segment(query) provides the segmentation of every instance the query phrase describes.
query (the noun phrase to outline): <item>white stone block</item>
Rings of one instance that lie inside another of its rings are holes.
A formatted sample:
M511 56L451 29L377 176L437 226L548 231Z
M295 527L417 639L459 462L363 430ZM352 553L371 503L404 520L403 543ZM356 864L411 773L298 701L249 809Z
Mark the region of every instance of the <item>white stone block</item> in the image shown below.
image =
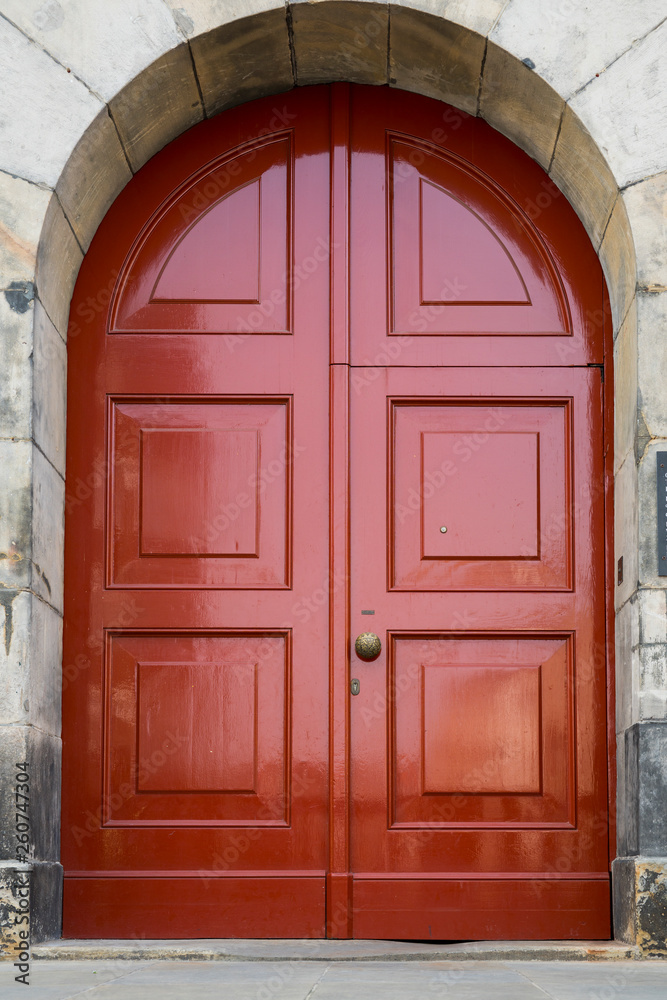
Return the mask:
M637 295L638 317L638 377L640 406L644 421L653 437L667 437L667 392L665 387L667 382L667 292L656 294L641 294ZM667 450L667 442L663 442L664 449Z
M0 438L29 438L32 432L31 415L31 405L33 388L32 379L33 328L34 301L29 301L22 289L11 289L0 292ZM32 294L33 285L29 282L25 285L28 294Z
M63 550L65 485L63 479L37 448L33 446L32 461L32 550L31 558L32 568L32 590L59 611L63 611L63 579L64 571Z
M0 467L2 471L0 478L0 554L0 589L17 590L30 587L32 577L30 560L31 556L32 480L32 443L26 440L14 441L0 439Z
M615 631L616 635L615 658L616 680L615 691L616 699L616 732L621 733L638 720L639 630L638 606L636 599L632 598L624 603L616 614Z
M63 558L64 482L60 475L31 441L0 441L0 467L3 471L0 481L0 554L0 590L31 590L60 612L63 605Z
M638 39L660 23L666 16L665 0L619 0L582 3L578 0L561 0L557 2L537 3L533 0L512 0L506 6L490 36L494 41L522 59L529 58L535 64L536 72L546 80L567 100L589 81L603 71Z
M66 375L67 353L65 343L52 324L40 302L36 300L34 313L33 352L33 371L34 391L32 403L33 409L33 439L64 478L65 473Z
M628 454L633 454L636 433L638 377L637 366L637 312L636 301L634 299L614 343L614 472L618 470Z
M667 591L663 589L643 589L638 592L638 599L640 619L640 640L643 645L667 643ZM664 585L667 586L667 578Z
M292 88L294 83L285 7L258 14L251 18L241 18L204 35L191 39L191 49L207 115L211 116L227 108L258 97L285 91Z
M460 26L405 7L394 7L391 12L389 67L390 82L393 86L428 96L446 102L471 114L476 114L485 44L484 38Z
M46 212L52 192L24 180L0 171L0 287L7 288L10 281L34 281L37 247Z
M486 52L480 95L479 110L481 117L523 149L546 170L550 166L565 105L561 97L533 71L524 65L515 56L489 41Z
M639 715L640 721L661 720L667 719L667 691L651 690L639 692Z
M640 717L642 721L653 718L664 718L667 705L667 645L663 643L654 645L640 646L639 703Z
M182 41L169 8L160 0L33 0L2 0L3 14L81 80L106 102L160 55Z
M667 45L667 18L659 27L633 45L602 73L572 99L571 106L584 123L606 158L620 187L665 170L667 166L667 60L664 55ZM667 12L663 7L663 19Z
M53 609L28 591L5 592L0 608L0 723L4 725L32 725L51 735L60 735L62 619Z
M280 10L284 13L285 5L272 0L165 0L170 8L178 29L184 37L189 38L202 34L224 24L268 10Z
M657 517L657 470L656 451L667 451L667 442L663 440L650 441L646 447L638 468L638 484L639 502L638 506L639 544L639 582L642 587L663 588L667 582L667 578L658 576Z
M638 520L637 497L637 469L634 457L631 453L624 462L615 477L614 486L614 552L615 566L619 558L623 557L623 582L615 587L615 605L617 609L631 597L637 586L638 573L637 556Z
M70 154L84 132L103 107L103 102L88 90L85 85L4 19L0 17L0 146L2 150L2 168L7 172L53 188Z
M509 0L395 0L395 4L390 4L390 10L394 5L410 8L434 15L468 28L477 33L485 35L493 28L501 13L507 6Z
M626 207L633 235L637 260L637 277L640 287L654 288L659 287L667 290L667 171L631 186L622 192L622 197Z
M37 598L32 598L32 605L30 643L29 647L31 687L28 706L23 705L27 716L26 721L53 736L59 736L61 732L62 641L63 619L53 608Z

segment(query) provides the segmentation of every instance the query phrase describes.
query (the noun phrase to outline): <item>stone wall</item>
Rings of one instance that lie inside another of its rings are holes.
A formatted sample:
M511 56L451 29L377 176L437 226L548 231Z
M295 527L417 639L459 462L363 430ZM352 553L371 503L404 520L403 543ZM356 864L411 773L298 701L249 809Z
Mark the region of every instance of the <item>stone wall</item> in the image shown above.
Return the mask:
M615 406L615 558L623 558L623 583L616 587L616 633L619 859L616 863L616 934L654 949L663 947L667 915L656 921L653 903L664 887L667 846L667 631L666 578L657 576L655 452L667 447L667 84L667 20L664 0L565 0L554 4L532 0L403 0L385 5L368 0L158 0L0 0L0 532L0 770L4 787L10 782L14 761L29 756L35 771L32 865L37 936L58 934L59 685L63 582L63 513L67 492L87 487L64 482L66 339L85 334L85 319L67 316L74 280L99 222L119 191L150 156L191 125L232 105L294 86L339 80L396 86L440 99L484 118L538 161L571 201L599 253L609 286L614 322ZM0 925L11 908L12 837L2 836L0 857L4 859Z

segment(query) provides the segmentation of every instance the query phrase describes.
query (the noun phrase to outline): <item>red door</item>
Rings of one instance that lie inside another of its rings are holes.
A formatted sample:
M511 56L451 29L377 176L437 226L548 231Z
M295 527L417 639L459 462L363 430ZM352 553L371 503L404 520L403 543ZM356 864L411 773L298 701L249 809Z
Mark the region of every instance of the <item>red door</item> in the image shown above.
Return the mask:
M139 173L109 212L84 262L72 309L70 344L64 723L65 934L80 937L334 936L423 938L600 937L609 936L602 389L604 290L599 264L574 215L539 168L480 122L444 105L389 90L343 86L307 89L225 113L178 139ZM382 652L366 662L351 647L364 630L378 634Z

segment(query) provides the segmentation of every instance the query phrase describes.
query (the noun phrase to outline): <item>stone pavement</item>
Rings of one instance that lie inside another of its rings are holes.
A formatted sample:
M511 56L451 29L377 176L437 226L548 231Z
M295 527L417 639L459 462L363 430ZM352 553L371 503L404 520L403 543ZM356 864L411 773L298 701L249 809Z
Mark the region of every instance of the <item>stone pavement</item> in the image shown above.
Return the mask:
M68 1000L75 997L87 1000L163 1000L208 997L220 1000L372 1000L377 996L405 1000L593 1000L667 1000L667 960L619 957L635 953L625 946L597 944L582 945L544 944L421 945L391 942L84 942L36 946L29 976L31 1000ZM7 1000L26 996L23 985L14 982L15 969L10 962L0 962L0 997ZM147 957L120 957L129 953ZM444 957L458 954L459 960Z

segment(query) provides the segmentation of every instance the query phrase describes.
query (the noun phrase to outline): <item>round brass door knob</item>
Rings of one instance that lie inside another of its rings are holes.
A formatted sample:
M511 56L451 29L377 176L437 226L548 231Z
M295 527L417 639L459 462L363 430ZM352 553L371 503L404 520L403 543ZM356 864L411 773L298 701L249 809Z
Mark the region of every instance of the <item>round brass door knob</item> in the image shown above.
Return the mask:
M381 642L379 638L375 633L370 632L366 632L359 635L355 641L355 650L357 654L361 659L368 660L374 659L381 651Z

